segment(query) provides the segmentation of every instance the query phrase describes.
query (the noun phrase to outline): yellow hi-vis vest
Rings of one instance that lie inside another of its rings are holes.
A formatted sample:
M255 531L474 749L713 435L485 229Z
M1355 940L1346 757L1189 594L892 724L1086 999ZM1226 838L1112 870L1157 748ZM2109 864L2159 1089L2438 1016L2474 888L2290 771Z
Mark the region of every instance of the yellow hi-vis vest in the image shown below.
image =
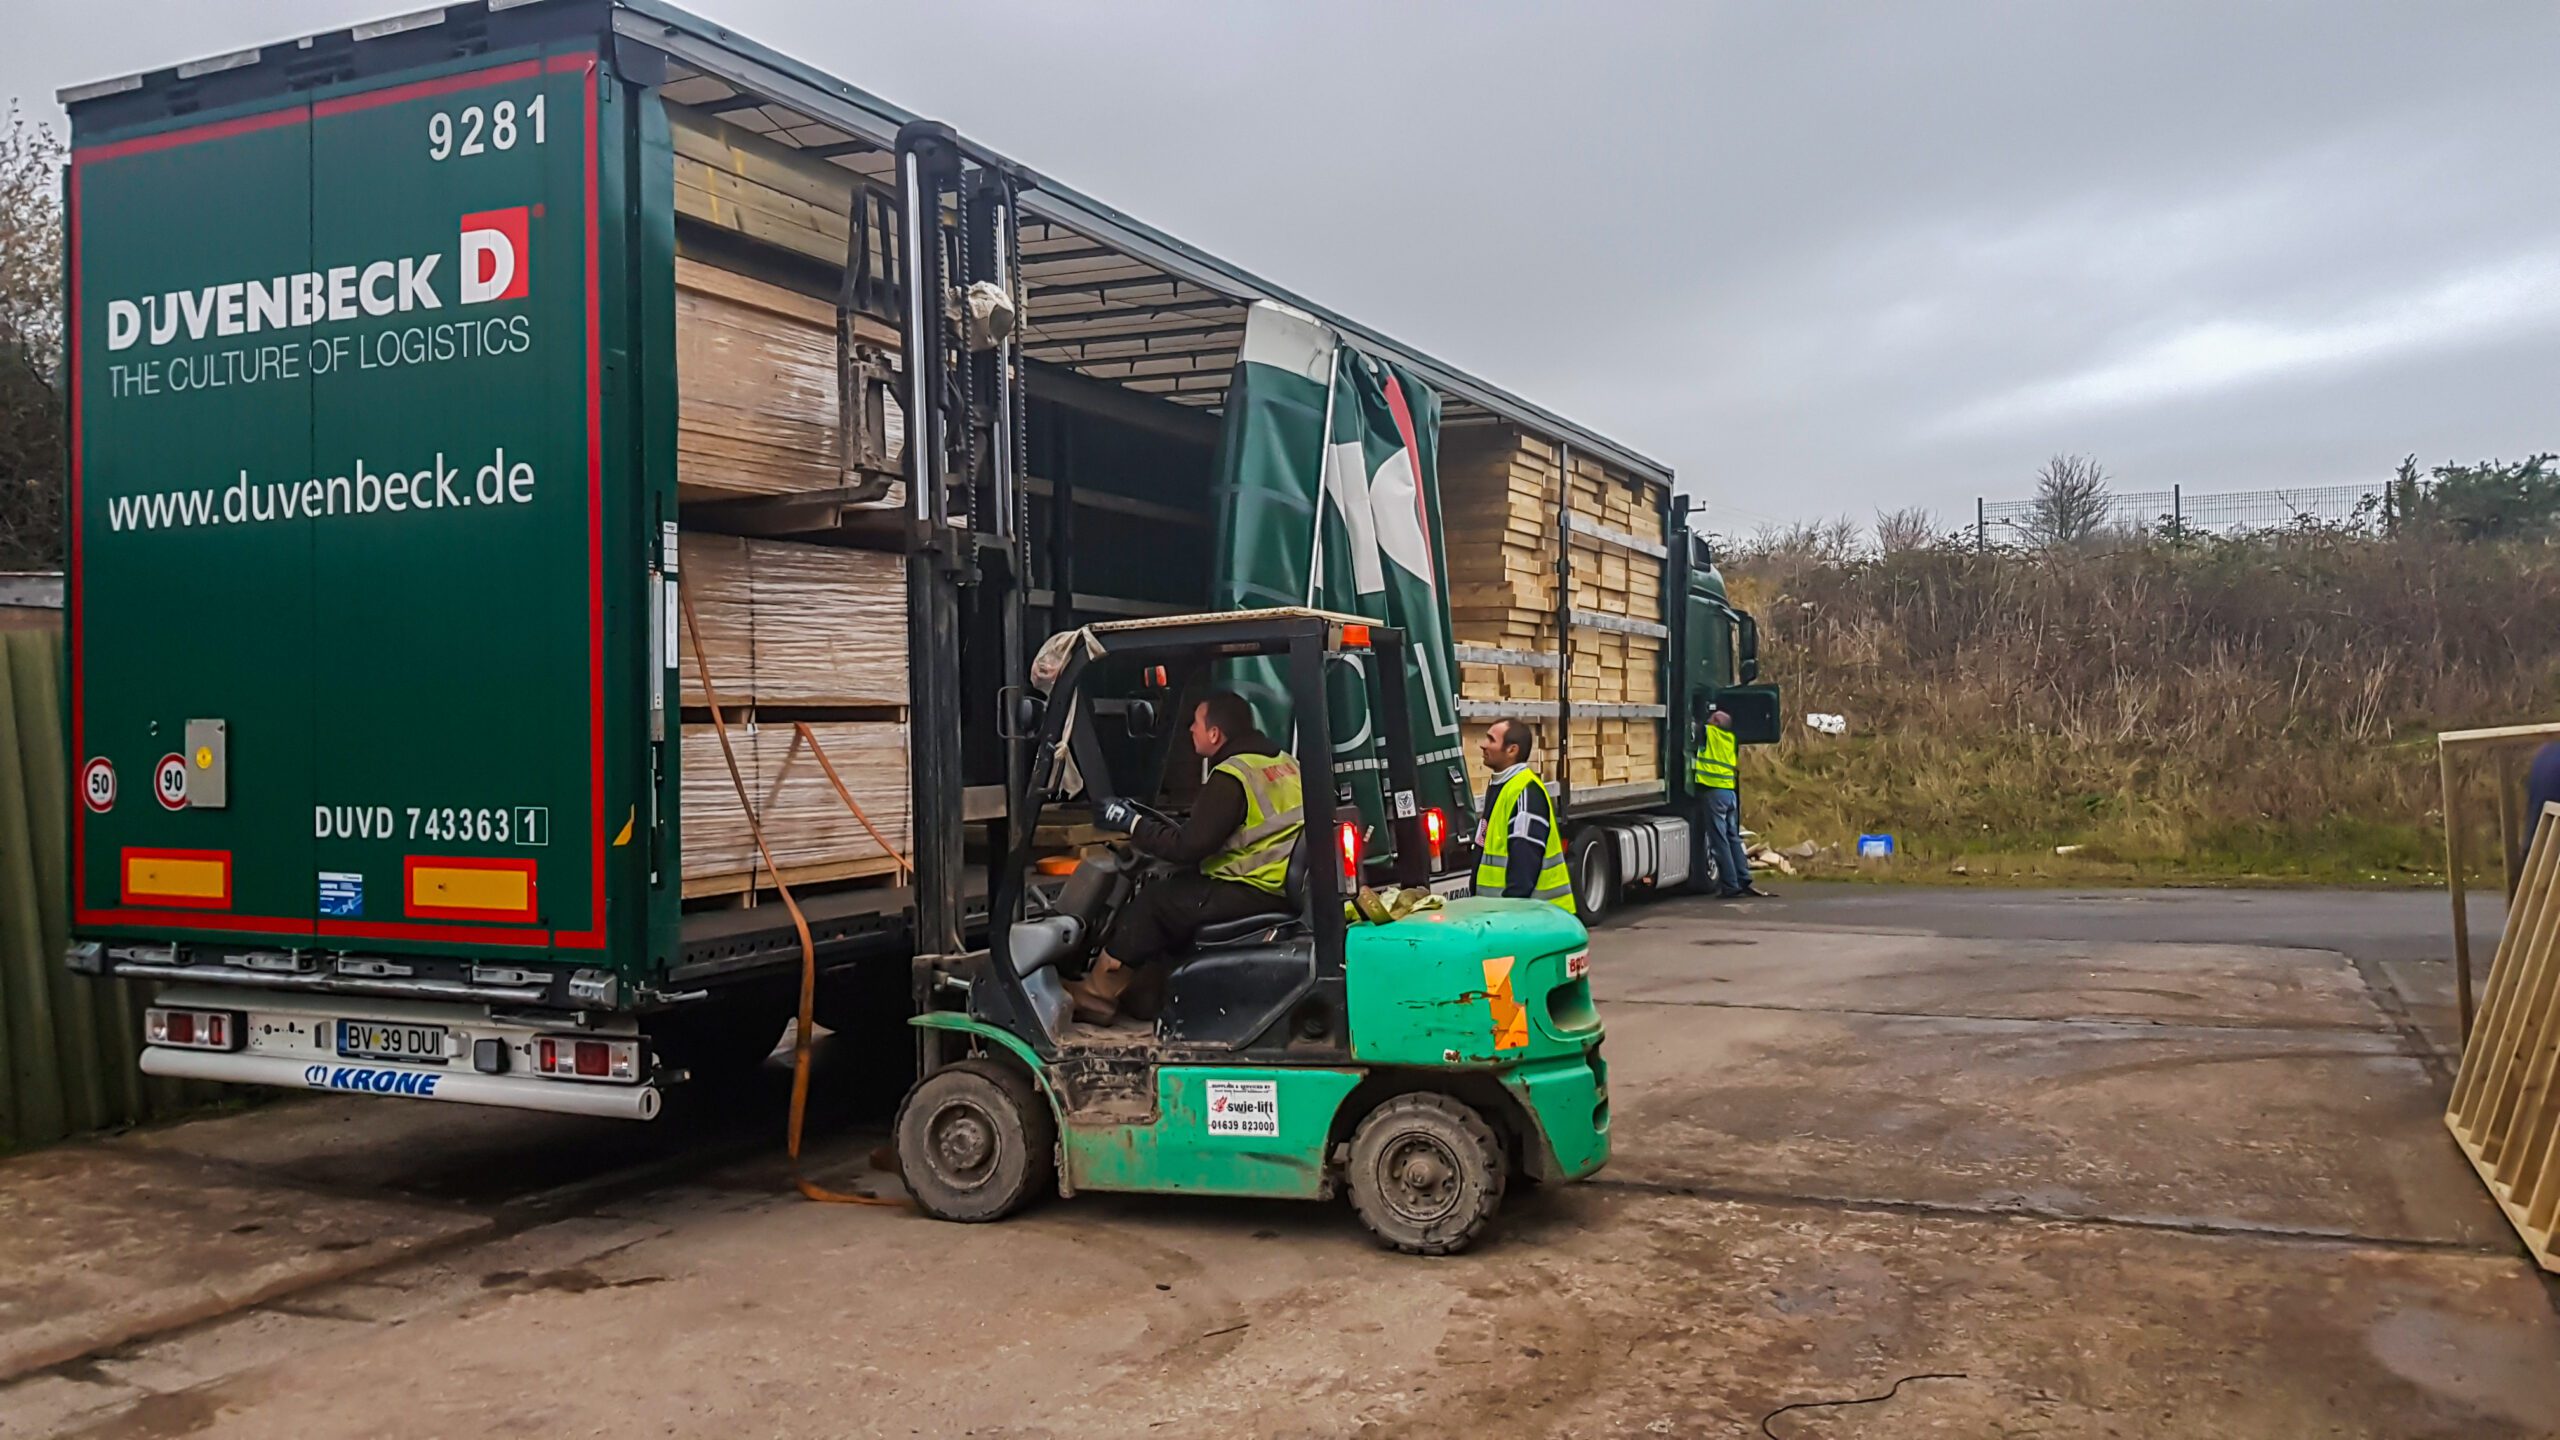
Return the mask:
M1732 790L1736 788L1738 741L1731 731L1709 724L1705 729L1700 748L1693 758L1692 780L1699 788Z
M1245 796L1245 818L1225 849L1203 861L1200 870L1208 877L1246 884L1278 897L1286 891L1288 863L1304 827L1304 803L1301 770L1292 756L1238 753L1220 762L1212 773L1228 773L1240 783Z
M1507 881L1508 848L1512 840L1512 822L1524 795L1532 785L1548 800L1549 825L1544 859L1532 898L1552 902L1573 915L1579 912L1563 850L1561 818L1541 777L1525 766L1498 791L1485 824L1484 841L1475 877L1475 892L1484 896L1501 896Z

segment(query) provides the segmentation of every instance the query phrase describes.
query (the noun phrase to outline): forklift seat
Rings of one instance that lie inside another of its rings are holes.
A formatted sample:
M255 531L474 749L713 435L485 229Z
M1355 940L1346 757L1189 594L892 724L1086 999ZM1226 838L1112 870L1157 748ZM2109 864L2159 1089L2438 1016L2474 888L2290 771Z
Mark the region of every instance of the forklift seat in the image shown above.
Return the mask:
M1194 935L1185 953L1213 950L1269 937L1275 932L1292 926L1303 928L1305 908L1302 869L1303 845L1291 851L1282 894L1273 898L1271 907L1266 911L1203 926Z
M1302 916L1294 911L1275 910L1267 913L1257 914L1203 926L1194 936L1189 948L1194 951L1212 949L1259 938L1282 927L1302 923Z

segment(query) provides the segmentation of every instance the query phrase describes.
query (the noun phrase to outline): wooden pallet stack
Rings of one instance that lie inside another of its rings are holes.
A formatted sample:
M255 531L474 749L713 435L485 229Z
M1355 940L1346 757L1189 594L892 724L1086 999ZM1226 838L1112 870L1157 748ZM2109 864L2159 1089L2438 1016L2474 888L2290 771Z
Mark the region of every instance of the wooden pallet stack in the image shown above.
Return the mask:
M1560 537L1570 543L1569 609L1655 628L1663 622L1662 560L1620 540L1620 536L1657 547L1664 541L1662 488L1579 454L1560 478L1555 445L1509 424L1456 426L1443 434L1440 480L1448 554L1453 636L1461 648L1460 687L1473 741L1496 709L1515 707L1553 743L1558 680L1574 705L1662 705L1663 638L1576 624L1559 654L1556 557ZM1645 783L1662 777L1660 719L1575 713L1564 770L1577 790ZM1557 511L1561 483L1578 527L1561 537ZM1470 743L1469 764L1477 786L1485 780ZM1552 779L1556 769L1550 753L1541 764Z
M910 848L906 570L896 554L685 531L679 573L703 640L699 663L690 634L680 634L683 723L680 751L683 896L748 898L772 886L710 718L702 674L707 663L740 775L784 878L795 887L888 878ZM835 302L775 282L788 266L750 274L724 264L732 248L679 243L674 313L678 374L677 469L680 501L694 503L827 490L841 485ZM832 265L842 263L853 176L680 106L674 118L677 213L688 221ZM864 316L856 338L895 354L896 331ZM867 827L842 800L820 761L822 754L871 822ZM899 441L893 406L888 439Z

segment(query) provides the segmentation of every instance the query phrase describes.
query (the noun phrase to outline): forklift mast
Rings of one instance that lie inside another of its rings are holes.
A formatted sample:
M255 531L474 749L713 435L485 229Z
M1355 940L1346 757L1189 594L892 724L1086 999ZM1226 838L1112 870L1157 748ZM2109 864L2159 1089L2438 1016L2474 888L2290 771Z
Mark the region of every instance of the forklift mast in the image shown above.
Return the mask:
M973 779L1004 783L1010 796L1028 760L1024 742L1006 736L997 724L997 697L1019 683L1027 670L1020 610L1027 561L1022 449L1023 416L1018 229L1019 195L1029 181L1018 169L963 142L947 125L921 120L901 128L895 151L903 288L900 394L906 422L905 463L910 648L916 1000L921 1004L943 963L964 951L965 793ZM1008 815L989 852L1003 855L1025 819Z

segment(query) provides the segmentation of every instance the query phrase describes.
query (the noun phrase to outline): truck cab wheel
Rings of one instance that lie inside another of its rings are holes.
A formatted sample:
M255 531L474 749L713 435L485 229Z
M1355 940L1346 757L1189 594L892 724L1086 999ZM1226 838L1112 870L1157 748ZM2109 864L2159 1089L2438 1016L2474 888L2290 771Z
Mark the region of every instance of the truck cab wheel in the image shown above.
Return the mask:
M919 1207L934 1218L965 1223L997 1221L1055 1189L1056 1118L1028 1076L1015 1066L988 1059L971 1059L940 1069L915 1086L900 1108L895 1127L895 1143L903 1178Z
M1362 1220L1384 1245L1414 1255L1450 1255L1467 1249L1490 1227L1505 1193L1508 1166L1497 1134L1472 1107L1451 1096L1417 1091L1388 1098L1362 1120L1352 1136L1347 1179L1351 1202Z
M1572 846L1570 875L1574 885L1579 916L1586 928L1596 928L1616 911L1621 895L1616 868L1616 849L1609 834L1603 830L1592 830L1578 837Z

